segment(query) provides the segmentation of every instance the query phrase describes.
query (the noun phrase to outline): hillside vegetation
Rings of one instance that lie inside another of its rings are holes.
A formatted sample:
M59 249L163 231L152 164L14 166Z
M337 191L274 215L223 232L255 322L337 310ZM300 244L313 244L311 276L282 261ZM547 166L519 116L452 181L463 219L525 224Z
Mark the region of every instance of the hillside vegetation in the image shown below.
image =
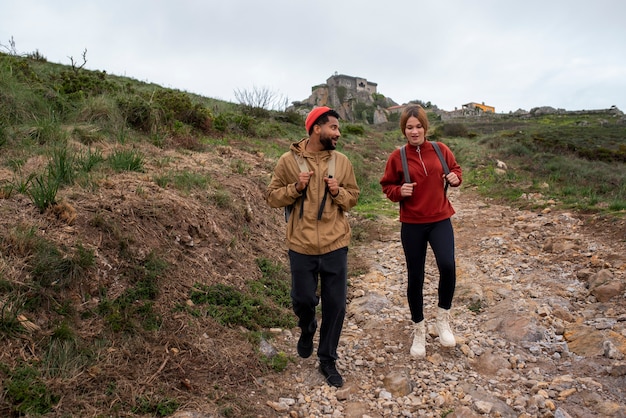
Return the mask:
M276 159L304 134L303 115L238 105L96 71L49 63L40 55L25 57L0 53L0 354L0 416L167 416L188 406L226 416L256 416L263 413L262 390L258 383L266 374L281 373L291 360L285 353L266 353L264 342L272 339L272 329L296 327L290 307L282 212L266 206L263 195ZM464 170L464 186L492 199L540 211L561 208L580 211L624 243L623 215L626 208L626 126L620 113L583 113L521 117L505 115L444 121L432 111L432 137L451 146ZM379 219L396 216L397 208L383 197L378 182L389 152L404 142L395 122L377 126L343 121L340 149L352 159L363 195L350 217L356 242L376 239L385 225ZM350 276L365 272L368 261L350 254Z

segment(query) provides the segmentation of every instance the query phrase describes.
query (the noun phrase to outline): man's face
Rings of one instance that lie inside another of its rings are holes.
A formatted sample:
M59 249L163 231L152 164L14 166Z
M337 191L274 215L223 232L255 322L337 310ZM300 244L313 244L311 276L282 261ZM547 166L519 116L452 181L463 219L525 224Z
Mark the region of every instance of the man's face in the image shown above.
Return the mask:
M320 142L323 146L325 150L335 150L339 137L341 136L339 127L339 123L338 119L330 115L328 122L320 126L321 130L320 135Z

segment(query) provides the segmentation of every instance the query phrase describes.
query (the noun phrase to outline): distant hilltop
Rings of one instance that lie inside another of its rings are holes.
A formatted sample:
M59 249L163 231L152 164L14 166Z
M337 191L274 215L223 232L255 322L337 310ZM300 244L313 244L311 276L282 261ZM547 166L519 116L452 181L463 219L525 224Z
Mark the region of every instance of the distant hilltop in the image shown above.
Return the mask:
M309 97L301 101L295 101L286 109L304 114L308 113L312 108L319 106L328 106L336 110L342 119L352 122L359 121L371 124L378 124L387 122L391 120L397 120L397 116L407 104L400 105L390 98L384 96L377 91L378 84L364 78L335 73L323 83L313 86ZM438 115L444 120L464 117L501 116L505 114L496 114L496 107L480 102L471 102L451 111L442 110L430 103L417 102ZM591 113L608 114L618 117L626 124L625 114L614 105L608 109L568 111L547 106L535 107L529 111L520 109L507 115L523 117L530 117L551 114L587 114Z

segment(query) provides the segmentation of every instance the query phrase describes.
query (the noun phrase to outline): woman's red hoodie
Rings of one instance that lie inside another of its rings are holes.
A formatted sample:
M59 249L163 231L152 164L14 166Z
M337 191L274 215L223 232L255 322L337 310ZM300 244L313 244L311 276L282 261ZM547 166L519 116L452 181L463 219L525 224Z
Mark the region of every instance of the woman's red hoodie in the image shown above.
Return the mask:
M400 192L400 187L405 183L401 159L400 149L394 150L389 157L384 174L380 181L384 193L392 202L400 202L400 222L407 223L428 223L437 222L451 217L455 212L444 191L443 168L434 148L428 140L421 145L416 147L407 143L406 152L411 182L416 183L412 196L402 198ZM452 152L445 144L439 143L444 158L451 172L455 172L462 183L462 172Z

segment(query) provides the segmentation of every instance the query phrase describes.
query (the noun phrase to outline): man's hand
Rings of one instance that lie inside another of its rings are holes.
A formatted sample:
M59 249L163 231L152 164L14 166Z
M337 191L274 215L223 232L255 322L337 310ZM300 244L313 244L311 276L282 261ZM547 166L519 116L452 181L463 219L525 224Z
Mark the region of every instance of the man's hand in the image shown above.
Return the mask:
M339 185L337 179L332 177L325 177L324 180L325 181L331 196L335 197L338 195L339 191Z
M315 172L311 171L309 172L300 172L299 175L298 182L296 185L296 189L300 194L307 187L311 177L314 173Z

